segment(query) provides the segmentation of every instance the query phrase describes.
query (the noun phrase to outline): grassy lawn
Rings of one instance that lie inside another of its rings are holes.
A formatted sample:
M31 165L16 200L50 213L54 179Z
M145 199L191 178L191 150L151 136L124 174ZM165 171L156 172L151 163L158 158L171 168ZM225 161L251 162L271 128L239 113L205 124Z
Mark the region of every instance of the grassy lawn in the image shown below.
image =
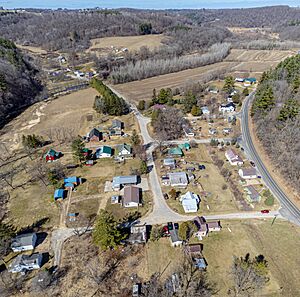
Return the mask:
M38 221L45 218L49 218L49 220L44 227L52 227L58 224L59 216L59 209L54 201L53 196L54 191L53 187L41 188L41 186L37 184L32 184L34 185L26 186L23 190L22 188L16 189L12 192L8 207L9 211L9 217L15 227L18 228L29 226Z
M123 218L127 215L132 213L139 212L141 216L143 216L152 209L152 198L150 192L143 192L142 198L143 204L143 205L137 208L131 207L133 208L127 208L123 207L119 204L111 204L111 202L109 198L106 205L106 210L112 212L116 219L118 220Z
M221 232L215 233L210 233L209 236L203 239L204 248L203 253L208 263L208 271L210 278L215 281L219 290L218 296L225 296L227 291L231 284L230 276L229 274L233 256L245 256L246 253L250 253L252 257L263 254L268 262L270 274L270 281L267 287L258 296L298 296L300 286L298 281L300 273L298 268L300 264L298 255L300 240L300 232L299 228L284 221L276 221L272 227L270 219L265 221L253 221L249 222L243 221L221 221L223 228Z

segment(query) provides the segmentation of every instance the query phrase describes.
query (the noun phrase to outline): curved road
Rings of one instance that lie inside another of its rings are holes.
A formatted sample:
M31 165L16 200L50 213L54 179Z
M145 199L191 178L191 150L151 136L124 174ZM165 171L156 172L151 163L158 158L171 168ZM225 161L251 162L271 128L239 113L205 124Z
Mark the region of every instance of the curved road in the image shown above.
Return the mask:
M256 150L251 136L249 125L249 107L251 103L254 98L254 91L247 98L244 102L243 107L241 113L241 121L242 133L243 145L247 154L251 160L255 163L258 170L265 183L270 190L278 199L283 207L280 211L282 216L296 224L300 226L300 211L298 208L289 198L283 191L276 182L271 175L264 164Z

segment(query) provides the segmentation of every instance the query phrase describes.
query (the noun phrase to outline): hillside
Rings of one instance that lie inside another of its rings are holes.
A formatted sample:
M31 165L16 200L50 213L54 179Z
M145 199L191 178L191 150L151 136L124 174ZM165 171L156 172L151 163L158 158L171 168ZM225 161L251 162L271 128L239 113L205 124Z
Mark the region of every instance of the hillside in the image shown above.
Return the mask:
M252 115L256 125L256 130L258 138L262 141L265 149L288 182L298 191L300 191L300 94L300 55L298 55L288 58L283 61L274 69L264 74L259 85L252 109Z
M0 127L2 127L9 119L23 110L23 108L37 101L37 96L43 88L37 78L38 71L30 62L28 57L22 55L22 54L16 47L14 43L8 40L0 38Z

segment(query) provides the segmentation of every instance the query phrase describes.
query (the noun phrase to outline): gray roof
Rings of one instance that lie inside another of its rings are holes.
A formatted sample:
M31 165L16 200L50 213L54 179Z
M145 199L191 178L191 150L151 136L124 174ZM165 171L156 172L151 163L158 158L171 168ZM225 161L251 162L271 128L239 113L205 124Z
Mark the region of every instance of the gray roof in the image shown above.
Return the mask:
M113 178L113 187L116 186L120 185L133 184L137 184L137 176L135 175L131 176L117 176Z
M243 168L241 169L243 176L251 176L256 175L256 169L252 167L253 168L249 167L251 168Z
M163 162L165 166L171 166L175 165L175 159L173 158L165 158Z
M170 230L170 237L172 242L174 243L182 240L179 238L178 231L175 229L172 230Z
M137 187L132 186L128 186L124 188L124 190L123 203L126 204L131 202L140 203L140 197L141 189Z
M13 240L11 246L13 248L15 248L23 246L27 246L32 245L33 239L33 238L35 235L35 233L26 233L28 234L24 234L16 236Z
M173 173L168 173L168 174L170 181L171 184L188 184L188 180L187 175L185 172L171 172Z
M112 121L112 128L117 128L121 129L123 125L123 123L119 120L116 119Z
M14 261L13 260L12 266L23 265L27 266L28 265L37 264L41 255L42 254L36 253L35 254L29 255L22 254L17 256Z

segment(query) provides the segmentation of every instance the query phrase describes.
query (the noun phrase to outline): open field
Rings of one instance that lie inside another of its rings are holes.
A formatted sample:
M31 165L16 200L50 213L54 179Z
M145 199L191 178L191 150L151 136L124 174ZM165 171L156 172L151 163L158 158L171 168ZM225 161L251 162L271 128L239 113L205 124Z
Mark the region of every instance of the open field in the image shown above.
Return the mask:
M204 247L203 254L208 263L208 272L211 279L215 280L219 289L218 296L225 296L231 283L229 273L233 256L245 256L248 252L253 257L260 254L264 255L268 263L270 274L270 281L265 290L257 296L299 296L300 286L299 281L300 272L298 268L300 264L298 255L299 251L300 237L300 228L283 221L276 221L271 227L271 220L261 221L256 221L248 222L240 221L221 222L223 227L222 231L217 233L211 234L202 240Z
M162 43L161 42L165 36L161 34L157 35L151 35L129 36L110 37L91 39L92 46L86 52L95 52L100 55L107 54L111 52L116 49L121 50L126 48L130 51L134 51L138 50L143 46L147 46L151 50L155 48L155 47L159 47Z
M26 46L17 44L17 47L23 50L26 50L34 54L45 54L48 52L40 47L28 46Z
M252 76L259 78L262 72L277 65L283 59L294 54L294 52L290 51L251 50L233 49L229 55L224 61L210 65L182 71L175 73L168 74L146 79L139 81L131 82L114 86L115 89L134 102L138 102L140 100L150 100L152 95L153 89L159 90L162 88L180 88L190 81L195 82L200 81L209 74L219 70L225 69L227 73L238 76L246 73Z

